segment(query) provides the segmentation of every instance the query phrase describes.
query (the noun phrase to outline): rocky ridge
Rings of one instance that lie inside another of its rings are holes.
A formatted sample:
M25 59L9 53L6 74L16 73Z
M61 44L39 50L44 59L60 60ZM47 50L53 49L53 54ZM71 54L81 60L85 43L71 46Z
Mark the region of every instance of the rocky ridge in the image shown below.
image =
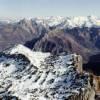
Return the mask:
M56 56L49 53L35 52L31 51L29 48L25 47L22 45L16 45L16 46L10 49L0 53L0 98L6 100L52 100L94 100L95 93L92 84L91 86L90 78L88 73L83 72L80 74L77 72L75 64L73 59L78 56L76 54L72 54L68 55L63 54Z

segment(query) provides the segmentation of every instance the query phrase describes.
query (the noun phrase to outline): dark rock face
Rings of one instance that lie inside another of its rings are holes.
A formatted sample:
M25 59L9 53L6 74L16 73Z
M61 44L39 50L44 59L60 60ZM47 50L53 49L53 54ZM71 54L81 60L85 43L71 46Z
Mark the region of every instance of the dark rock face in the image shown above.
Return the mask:
M2 96L1 95L0 100L19 100L18 97L14 96L8 96L4 95L6 96Z
M45 52L50 52L54 54L58 54L63 52L70 53L74 53L81 54L84 58L84 60L89 53L88 50L89 52L88 48L87 48L79 43L77 40L78 39L73 38L75 37L70 34L68 34L62 31L53 31L51 32L50 32L47 34L39 41L34 45L34 50L37 50L35 51L39 50Z
M96 54L96 55L91 56L88 63L84 64L84 69L94 73L95 75L100 76L100 54Z
M84 61L88 61L88 57L91 55L97 53L95 52L100 52L99 44L98 40L99 42L99 28L73 28L74 29L59 30L55 30L51 31L43 37L40 41L36 42L35 46L33 47L35 51L36 50L40 50L44 52L50 52L54 54L58 54L62 52L71 53L76 53L82 55L84 59ZM97 30L97 32L95 35L94 30ZM31 45L31 42L30 43Z

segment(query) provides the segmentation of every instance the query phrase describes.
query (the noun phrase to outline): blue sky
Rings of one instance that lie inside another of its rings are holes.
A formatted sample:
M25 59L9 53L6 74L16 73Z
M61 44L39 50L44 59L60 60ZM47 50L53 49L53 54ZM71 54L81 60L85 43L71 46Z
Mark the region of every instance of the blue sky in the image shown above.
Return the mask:
M42 16L86 16L91 15L100 16L100 0L0 0L0 17L11 18L31 17Z

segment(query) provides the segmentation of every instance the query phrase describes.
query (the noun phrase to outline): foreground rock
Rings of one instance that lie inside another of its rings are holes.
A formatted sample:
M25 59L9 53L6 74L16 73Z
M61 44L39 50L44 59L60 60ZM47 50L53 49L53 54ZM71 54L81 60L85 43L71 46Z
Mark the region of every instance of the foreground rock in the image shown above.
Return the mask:
M58 56L54 56L49 53L34 52L27 48L21 45L20 45L15 46L15 47L0 53L0 99L7 100L94 100L95 93L93 88L90 82L90 79L88 74L81 72L81 74L78 73L76 68L78 67L74 66L74 62L73 57L77 57L77 55L76 54L66 55L63 54Z

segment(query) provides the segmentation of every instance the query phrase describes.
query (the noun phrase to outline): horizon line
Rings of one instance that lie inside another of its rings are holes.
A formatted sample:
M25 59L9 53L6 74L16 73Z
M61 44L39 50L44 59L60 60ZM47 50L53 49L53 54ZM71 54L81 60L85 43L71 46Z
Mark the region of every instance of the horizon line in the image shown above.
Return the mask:
M29 16L24 16L20 17L22 16L16 17L10 17L12 16L8 17L10 16L6 17L0 17L1 20L13 20L24 19L28 19L37 18L41 18L54 17L65 17L63 18L70 17L87 17L92 16L90 17L95 17L99 18L100 16L96 15L74 15L76 16L72 15L67 15L69 16L65 15L67 16L63 15L65 16L61 15L52 15L48 16L47 14L47 16L43 15L44 16L33 16L27 17Z

